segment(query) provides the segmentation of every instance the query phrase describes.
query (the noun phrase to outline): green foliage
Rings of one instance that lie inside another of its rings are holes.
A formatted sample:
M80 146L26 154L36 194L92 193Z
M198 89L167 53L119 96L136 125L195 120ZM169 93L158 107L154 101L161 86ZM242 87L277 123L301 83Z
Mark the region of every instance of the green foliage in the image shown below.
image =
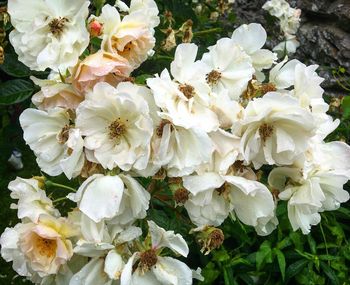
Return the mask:
M34 86L32 82L27 80L19 79L15 79L13 80L9 80L0 84L0 105L9 105L19 103L27 99L33 94L34 90Z

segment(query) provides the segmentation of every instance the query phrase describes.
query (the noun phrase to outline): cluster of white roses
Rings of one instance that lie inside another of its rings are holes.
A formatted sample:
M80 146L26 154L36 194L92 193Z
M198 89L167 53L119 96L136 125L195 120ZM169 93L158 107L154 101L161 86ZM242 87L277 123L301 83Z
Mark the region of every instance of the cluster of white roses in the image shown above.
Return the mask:
M290 53L295 53L300 44L296 37L296 34L299 28L300 24L300 20L301 10L290 7L289 3L284 0L269 0L264 4L262 8L268 11L270 15L278 18L281 30L284 36L285 40L280 43L272 49L275 51L284 54L285 52Z
M88 2L84 0L75 1L9 0L9 10L15 30L9 35L20 59L33 69L42 70L48 67L53 70L48 80L33 79L42 89L31 99L38 109L30 108L24 111L20 118L25 140L35 154L41 170L54 177L63 173L70 179L77 177L86 178L77 191L66 196L78 206L63 218L46 194L42 178L18 179L10 183L11 197L19 201L14 207L21 222L1 235L1 254L6 261L13 261L14 271L38 284L92 285L99 284L173 284L181 285L192 284L192 278L201 278L199 270L193 271L184 263L165 254L162 250L167 247L176 255L187 256L189 249L184 239L179 234L159 228L153 221L148 221L148 234L143 236L141 228L134 226L137 220L146 218L151 196L138 181L139 177L161 177L169 182L177 206L184 206L196 228L194 232L207 231L210 240L202 240L207 252L222 242L222 232L214 227L221 225L228 216L236 217L245 224L254 227L259 235L269 235L279 223L274 213L279 199L288 201L288 215L294 230L301 229L305 234L320 221L320 212L337 209L341 203L349 200L349 194L342 188L350 176L350 147L342 142L324 143L324 139L339 123L326 114L328 106L322 98L321 78L315 73L317 66L306 66L297 60L277 62L276 54L263 48L267 35L261 24L242 25L234 31L231 38L222 38L197 60L198 47L194 44L180 44L169 69L147 80L147 86L133 84L129 74L151 55L155 44L154 29L159 23L157 7L153 0L132 0L129 7L119 0L116 5L123 13L123 18L115 7L105 5L100 16L90 16L87 29ZM78 59L89 43L89 35L100 39L100 50ZM265 165L275 166L268 176L268 186L259 181L258 170Z

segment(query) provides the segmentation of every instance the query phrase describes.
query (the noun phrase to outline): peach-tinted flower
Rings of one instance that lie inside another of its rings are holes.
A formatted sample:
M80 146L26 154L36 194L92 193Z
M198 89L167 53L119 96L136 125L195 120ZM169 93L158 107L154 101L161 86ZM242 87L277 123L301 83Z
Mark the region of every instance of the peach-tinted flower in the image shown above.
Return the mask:
M113 86L115 86L120 82L125 80L130 75L131 69L129 64L127 60L117 54L113 54L101 51L96 52L98 53L92 54L87 57L78 65L73 73L72 80L73 87L77 90L82 93L93 88L97 82L106 82Z
M66 220L63 218L56 219L50 216L41 215L38 224L24 224L27 226L25 231L19 236L18 245L20 250L24 255L30 267L42 277L51 274L56 274L62 264L65 264L72 257L73 253L72 243L68 238L76 235L76 231L71 226L67 224Z
M40 91L33 95L32 100L33 104L40 110L48 110L57 107L68 109L75 109L84 99L83 95L75 91L72 85L61 82L58 75L54 78L50 78L46 80L42 80L31 76L31 80L37 85L41 87Z
M100 17L96 18L103 26L102 44L101 46L102 50L112 53L117 53L128 60L133 69L137 68L141 63L145 61L150 53L151 53L155 43L153 23L147 13L148 10L137 10L127 15L121 20L120 15L117 9L109 5L105 5L102 9L102 13Z

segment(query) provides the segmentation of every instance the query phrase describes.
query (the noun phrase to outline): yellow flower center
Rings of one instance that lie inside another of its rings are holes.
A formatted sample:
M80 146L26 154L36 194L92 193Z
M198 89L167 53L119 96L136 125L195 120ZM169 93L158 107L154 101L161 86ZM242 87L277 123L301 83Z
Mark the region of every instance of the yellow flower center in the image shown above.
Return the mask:
M124 123L122 122L120 118L118 118L118 119L111 123L108 128L109 130L109 135L110 139L120 139L120 137L124 135L126 131L126 127Z
M266 142L266 140L272 136L274 131L274 127L272 125L265 123L259 127L259 134L261 138L264 143Z
M61 36L66 23L70 21L67 18L63 17L64 18L59 17L54 19L48 24L50 29L50 32L57 38Z
M56 255L57 244L55 240L43 238L43 237L38 236L36 240L36 247L38 251L38 253L42 256L51 257Z
M187 99L189 99L193 98L195 94L194 87L190 86L192 85L184 84L180 84L178 89L182 92Z
M220 79L222 75L221 72L220 72L216 70L212 70L211 72L206 75L206 80L208 84L212 85L216 85Z

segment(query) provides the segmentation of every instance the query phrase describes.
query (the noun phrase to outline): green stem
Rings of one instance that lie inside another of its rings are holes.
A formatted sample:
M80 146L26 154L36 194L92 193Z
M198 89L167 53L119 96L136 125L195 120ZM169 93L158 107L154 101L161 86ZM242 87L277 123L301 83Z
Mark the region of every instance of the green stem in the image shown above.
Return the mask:
M155 56L152 58L157 60L158 59L169 60L173 60L174 58L170 56L158 55L156 56Z
M62 198L55 199L53 202L54 204L59 202L62 201L69 199L66 197L60 197Z
M205 35L211 33L217 32L221 32L223 30L220 28L213 28L205 30L196 32L193 33L194 38L196 36L200 36Z
M325 245L326 254L329 255L327 242L326 239L323 228L321 221L320 223L320 228L322 235ZM330 261L328 259L328 265L330 265Z
M60 188L68 190L74 192L78 191L77 190L68 186L53 182L48 180L48 181L45 182L46 185L50 187L51 187L51 186Z

